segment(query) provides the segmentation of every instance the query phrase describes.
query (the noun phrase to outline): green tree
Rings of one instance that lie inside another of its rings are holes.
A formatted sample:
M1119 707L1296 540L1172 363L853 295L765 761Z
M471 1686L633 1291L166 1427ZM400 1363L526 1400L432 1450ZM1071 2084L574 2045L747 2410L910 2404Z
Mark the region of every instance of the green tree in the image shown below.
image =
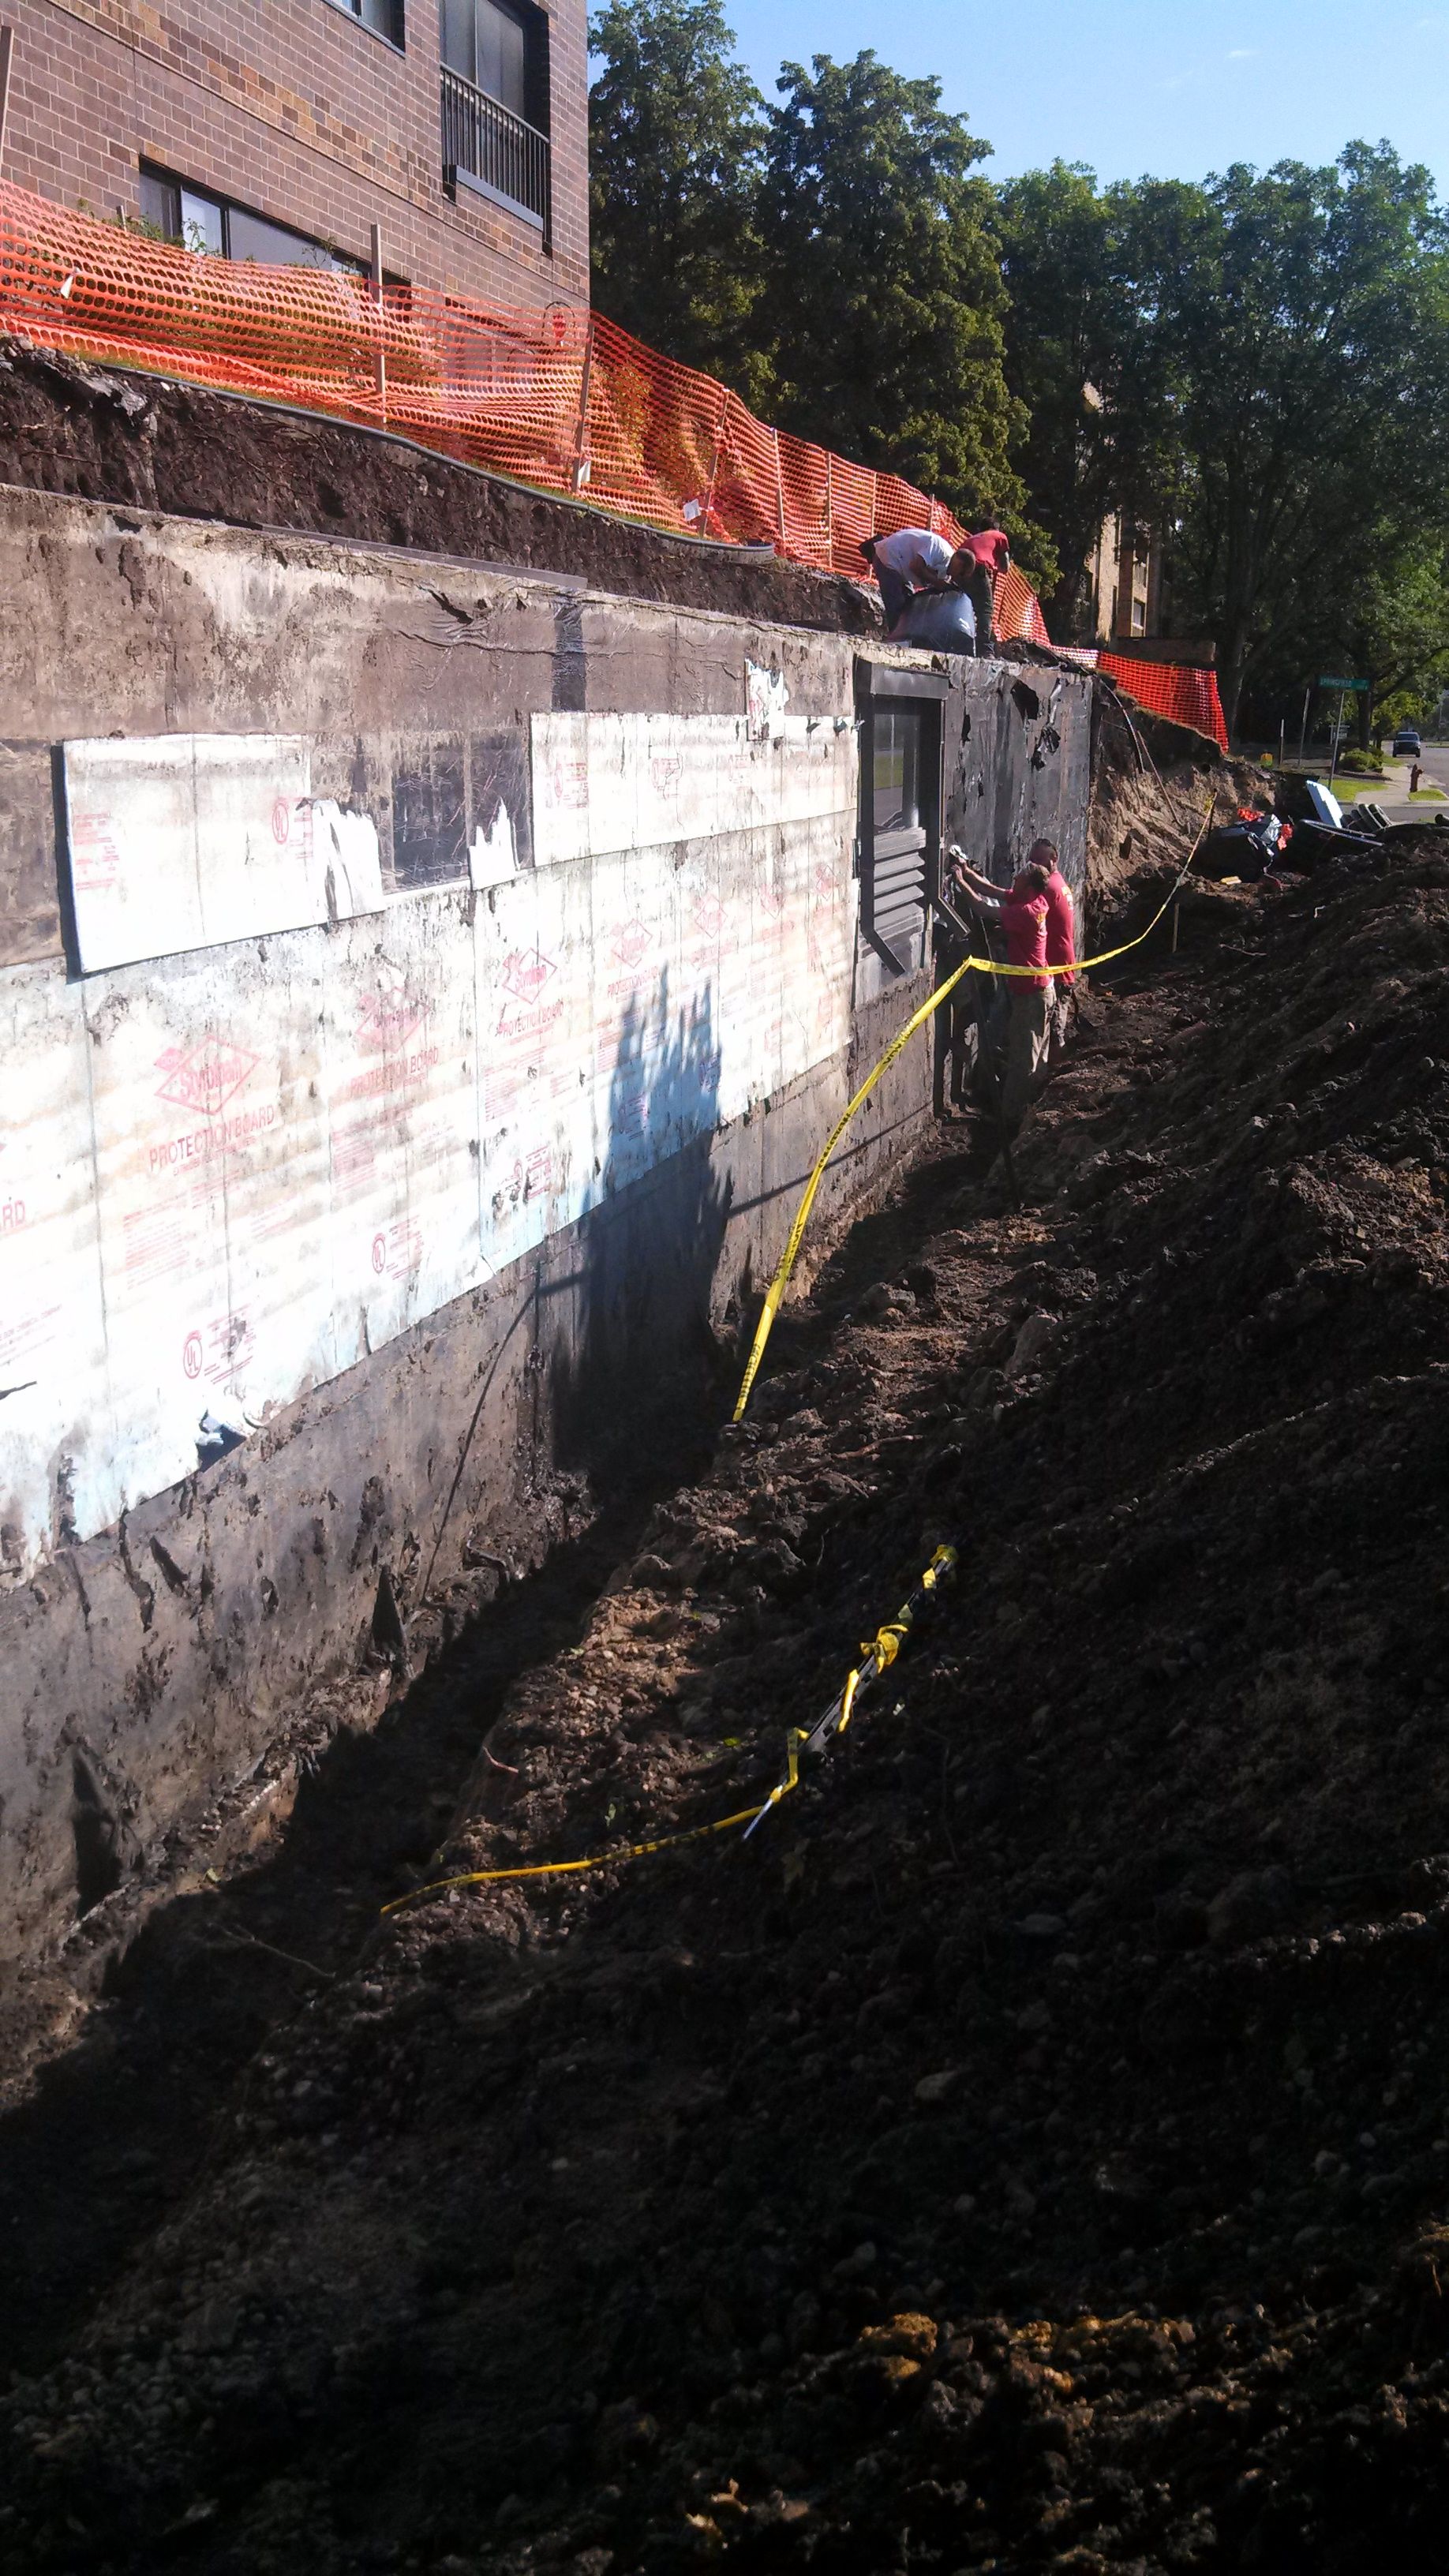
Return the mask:
M1360 745L1366 749L1378 730L1377 713L1390 700L1424 701L1449 677L1449 530L1412 525L1398 529L1385 525L1371 529L1352 577L1335 583L1333 597L1323 602L1319 632L1321 649L1305 656L1305 665L1326 671L1340 669L1368 680L1370 687L1356 698Z
M1130 337L1133 368L1121 376L1109 429L1132 476L1151 475L1159 514L1173 528L1173 593L1177 611L1216 635L1223 706L1231 727L1244 688L1269 672L1335 580L1347 586L1370 528L1443 523L1449 498L1449 444L1442 433L1449 393L1449 301L1444 224L1424 168L1403 166L1389 147L1354 144L1327 170L1287 162L1262 175L1241 165L1199 187L1149 181L1108 193L1137 316Z
M902 78L867 50L845 65L817 55L810 70L787 62L778 83L782 103L771 107L759 219L765 291L757 310L771 415L784 427L937 493L963 518L999 517L1042 579L1056 576L1050 541L1030 522L1010 451L1027 424L1004 375L1004 292L992 233L990 189L970 174L990 148L970 133L965 117L942 111L937 80Z
M1057 161L1047 170L1028 173L997 190L995 225L1007 302L1004 324L1005 382L1029 424L1014 454L1034 512L1048 530L1061 567L1056 589L1044 603L1054 635L1085 632L1088 561L1106 516L1126 498L1120 441L1134 332L1132 308L1121 277L1114 212L1088 168Z
M755 377L751 321L761 284L755 210L764 138L764 102L733 54L734 39L718 0L611 0L591 21L590 45L601 66L590 92L591 217L594 302L608 317L674 358L735 381L748 395Z

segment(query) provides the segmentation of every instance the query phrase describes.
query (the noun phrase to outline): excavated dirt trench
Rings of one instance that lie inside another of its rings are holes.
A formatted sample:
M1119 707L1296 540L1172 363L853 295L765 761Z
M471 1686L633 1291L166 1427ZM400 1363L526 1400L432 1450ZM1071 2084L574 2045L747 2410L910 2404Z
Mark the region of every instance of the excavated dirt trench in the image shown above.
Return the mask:
M472 1625L377 1742L346 1747L276 1855L159 1917L88 2028L0 2132L10 2314L29 2338L4 2405L0 2561L42 2571L526 2570L827 2569L1439 2570L1449 2538L1449 2092L1443 2075L1449 1894L1444 1445L1449 1419L1449 867L1428 841L1292 890L1192 888L1179 944L1089 1003L1090 1027L1046 1092L1017 1159L1025 1204L1010 1208L974 1129L948 1128L779 1325L752 1420L639 1516ZM813 1717L943 1536L961 1547L960 1580L833 1754L761 1830L589 1875L451 1892L376 1924L377 1901L435 1874L591 1852L747 1805L777 1777L786 1727Z

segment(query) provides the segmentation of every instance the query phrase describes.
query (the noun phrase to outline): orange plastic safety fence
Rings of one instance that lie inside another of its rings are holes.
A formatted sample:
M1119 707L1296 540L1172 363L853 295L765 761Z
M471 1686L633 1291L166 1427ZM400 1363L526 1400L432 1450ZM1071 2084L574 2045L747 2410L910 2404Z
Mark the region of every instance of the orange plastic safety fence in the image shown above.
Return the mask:
M1012 566L997 578L994 617L995 631L1004 638L1026 640L1048 647L1051 641L1037 597L1023 576Z
M376 290L362 273L229 262L112 226L0 182L0 328L28 341L382 426L456 458L669 530L764 547L818 569L867 581L861 539L914 524L959 542L964 532L944 506L895 476L875 472L761 422L718 381L666 358L587 310L495 311L460 297L409 286ZM1113 674L1146 703L1226 739L1212 674L1136 664ZM1032 587L1011 567L996 579L995 629L1005 639L1050 640Z
M1195 666L1155 663L1135 656L1119 655L1103 650L1097 657L1097 667L1146 709L1211 737L1226 753L1229 743L1214 670Z
M361 273L231 263L101 222L0 183L0 325L33 341L383 425L458 457L671 529L766 546L799 561L866 581L861 539L909 525L928 525L954 541L962 532L943 506L896 477L875 473L761 422L725 387L643 345L602 317L559 306L541 313L500 311L417 287L374 289ZM999 619L1003 633L1045 633L1029 586L1011 575Z

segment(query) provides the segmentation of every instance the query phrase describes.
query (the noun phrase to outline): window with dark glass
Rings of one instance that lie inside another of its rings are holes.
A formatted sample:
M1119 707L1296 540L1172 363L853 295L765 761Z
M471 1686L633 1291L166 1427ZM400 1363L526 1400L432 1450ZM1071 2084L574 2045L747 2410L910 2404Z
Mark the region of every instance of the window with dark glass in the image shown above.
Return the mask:
M920 783L923 710L919 702L888 700L876 703L873 713L873 781L875 834L920 832Z
M499 0L441 0L442 57L445 64L486 94L531 123L537 123L529 73L528 25L522 16L497 4Z
M358 273L364 264L323 243L196 186L143 166L140 176L140 210L143 221L162 236L195 252L270 265L298 265Z
M330 0L330 5L353 17L400 49L404 43L404 0Z
M938 856L941 738L941 709L937 686L928 676L885 666L857 665L857 693L862 725L860 870L862 935L888 977L920 971L928 960L930 903Z

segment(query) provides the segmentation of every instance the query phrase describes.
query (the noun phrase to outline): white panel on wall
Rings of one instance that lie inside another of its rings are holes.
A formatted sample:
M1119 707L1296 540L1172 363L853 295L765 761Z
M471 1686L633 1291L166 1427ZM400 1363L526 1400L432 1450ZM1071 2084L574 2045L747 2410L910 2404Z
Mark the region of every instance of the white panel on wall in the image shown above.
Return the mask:
M68 742L64 747L68 843L79 960L85 972L326 922L328 866L341 876L340 849L317 845L310 802L310 751L302 740L270 736L178 735ZM374 833L370 878L363 848L355 850L364 900L381 901ZM350 897L337 910L358 909Z
M64 983L50 967L20 967L0 976L0 1048L6 1071L0 1118L0 1526L0 1560L9 1572L77 1529L87 1533L115 1516L114 1441L106 1374L106 1346L93 1183L90 1089L80 987Z
M543 866L676 840L692 840L830 814L853 813L858 769L854 724L844 719L782 718L778 737L753 740L746 717L551 713L533 715L531 737L535 861Z
M596 927L595 893L590 870L524 873L479 903L475 923L479 1042L482 1252L491 1271L501 1270L591 1205L597 1156L592 994Z
M350 925L327 942L325 998L332 1280L339 1365L346 1365L475 1284L479 1276L477 1080L473 946L467 924L467 899L453 894L395 905L382 919Z
M322 1029L325 934L315 932L270 946L157 964L86 987L101 1253L109 1343L111 1402L124 1452L125 1499L131 1503L196 1468L198 1423L205 1411L241 1428L335 1371Z
M556 719L591 758L589 727L600 727L606 843L626 810L671 827L661 838L274 937L109 968L73 986L49 966L0 974L0 1038L14 1074L0 1126L0 1389L0 1504L4 1549L28 1562L67 1536L87 1537L195 1467L202 1414L245 1428L500 1270L655 1166L847 1046L853 918L854 730L789 726L784 746L743 745L743 720L575 719ZM175 858L230 773L204 760L162 782L138 760L158 833L171 832L173 935L188 900L194 929L205 885ZM375 845L346 815L322 809L335 916L372 888ZM734 810L742 777L753 821L718 830L673 830ZM161 924L139 899L111 924ZM278 881L266 856L252 894Z

